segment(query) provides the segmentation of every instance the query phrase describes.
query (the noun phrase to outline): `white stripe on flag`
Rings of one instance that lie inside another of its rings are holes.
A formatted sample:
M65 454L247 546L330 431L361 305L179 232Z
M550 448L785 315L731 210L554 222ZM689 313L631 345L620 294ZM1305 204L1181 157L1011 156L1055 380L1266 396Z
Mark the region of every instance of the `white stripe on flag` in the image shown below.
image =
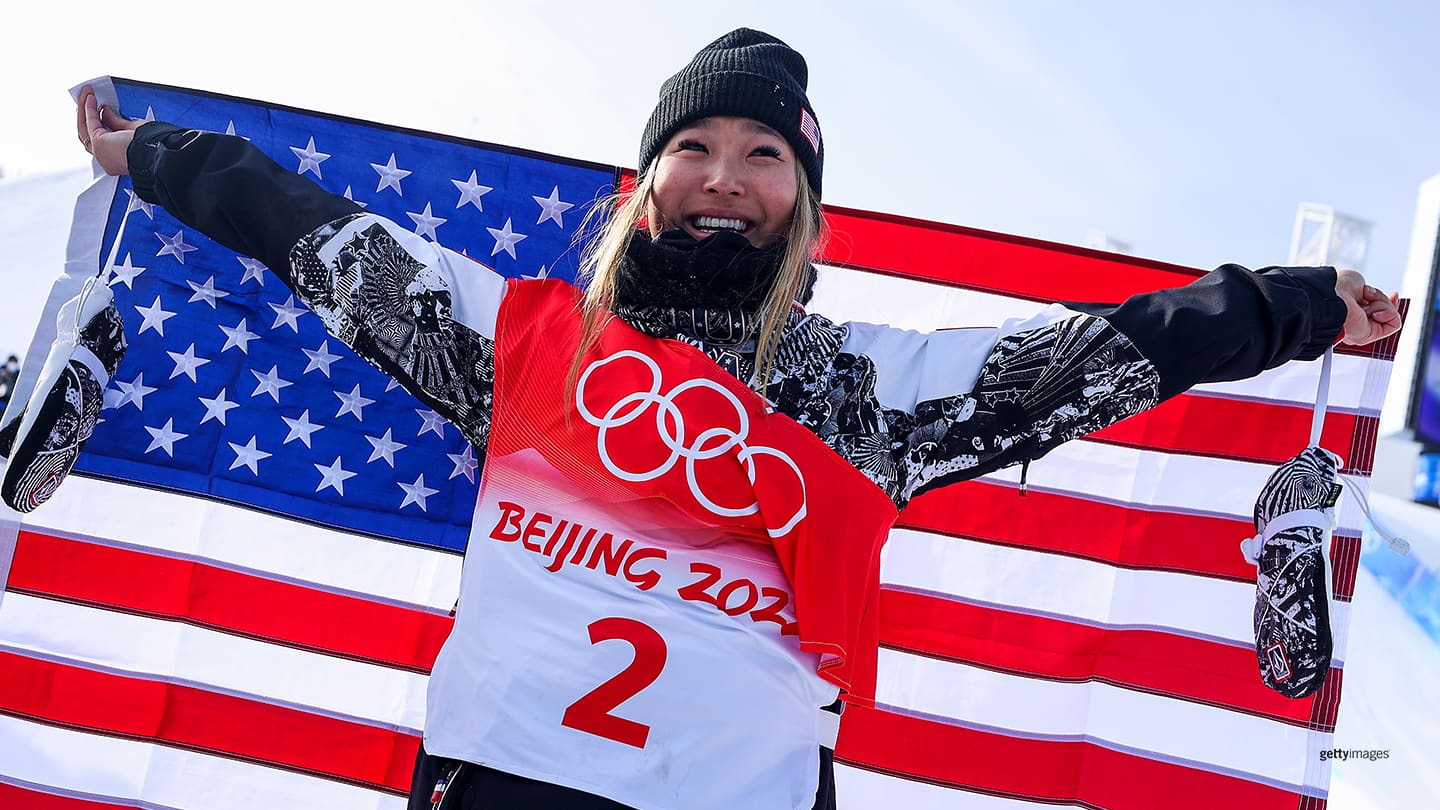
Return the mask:
M26 518L24 529L72 537L119 543L212 562L230 568L260 572L273 578L288 579L335 591L348 592L448 612L457 598L461 556L388 541L369 541L331 529L275 517L259 511L184 495L71 475L44 508Z
M1151 509L1184 513L1228 516L1249 523L1252 519L1255 499L1276 467L1272 465L1140 449L1096 442L1068 442L1030 464L1025 480L1031 488ZM1340 530L1357 535L1363 526L1363 516L1348 499L1336 508ZM1009 483L1018 487L1022 471L1018 465L985 475L981 480ZM1246 536L1237 534L1236 544Z
M950 810L1034 810L1039 805L1026 801L970 792L902 778L837 763L835 767L836 791L838 806L842 810L873 810L877 808L946 808ZM1043 805L1049 807L1079 807L1075 805ZM964 756L964 752L955 752L956 757Z
M967 601L1106 627L1155 629L1188 637L1226 641L1241 647L1253 647L1254 586L1250 584L1164 571L1138 571L1070 556L958 539L919 531L897 529L892 531L882 559L882 583L960 598ZM1349 617L1349 603L1334 602L1331 617L1337 636L1344 633Z
M72 604L11 592L0 606L0 649L34 652L40 658L116 670L123 674L162 680L365 721L414 733L423 728L427 677L405 671L299 650L170 621L166 621Z
M207 810L272 810L276 808L303 808L307 810L404 810L405 799L339 782L177 748L78 732L0 715L0 750L6 753L0 764L0 780L54 786L62 793L85 793L143 807L200 808Z
M962 664L881 649L877 703L930 717L965 726L1055 740L1084 740L1108 747L1213 771L1238 775L1292 790L1305 783L1311 731L1294 725L1097 682L1065 683L1011 675Z

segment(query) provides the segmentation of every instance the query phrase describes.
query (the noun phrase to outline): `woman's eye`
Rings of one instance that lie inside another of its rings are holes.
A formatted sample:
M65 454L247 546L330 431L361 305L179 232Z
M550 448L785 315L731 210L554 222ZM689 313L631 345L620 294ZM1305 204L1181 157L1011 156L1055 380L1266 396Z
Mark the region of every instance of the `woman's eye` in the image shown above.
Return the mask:
M756 148L751 154L767 157L778 158L782 156L779 148L772 145L765 145Z
M689 139L683 139L677 143L677 151L685 151L690 150L708 153L707 147L703 144L697 141Z

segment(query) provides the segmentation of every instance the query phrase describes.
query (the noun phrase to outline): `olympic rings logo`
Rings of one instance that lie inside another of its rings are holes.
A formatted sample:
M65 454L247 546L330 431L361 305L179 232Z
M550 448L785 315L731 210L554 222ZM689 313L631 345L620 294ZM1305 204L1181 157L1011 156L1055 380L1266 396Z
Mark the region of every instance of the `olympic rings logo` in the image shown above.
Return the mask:
M738 517L756 514L759 510L758 500L744 507L725 507L705 494L696 478L696 462L717 458L739 448L736 458L744 464L748 480L752 486L756 483L756 457L767 456L777 459L793 471L800 485L801 503L792 516L780 528L766 528L771 537L785 536L808 512L804 478L797 464L784 452L770 447L747 444L749 417L739 398L722 386L702 378L690 379L661 394L662 374L657 363L650 357L632 350L623 350L589 365L579 377L575 394L576 409L587 423L598 428L597 449L601 461L609 472L624 481L641 482L653 480L667 473L683 458L687 483L693 496L708 511L720 517ZM659 439L669 452L665 460L649 469L637 471L625 469L613 459L607 439L610 430L632 424L653 405L655 406L655 426ZM650 370L652 381L648 389L624 395L598 417L586 404L584 395L587 382L597 369L625 358L634 358ZM685 417L675 401L680 394L694 389L705 389L719 394L732 405L737 418L738 430L718 426L705 429L687 443Z

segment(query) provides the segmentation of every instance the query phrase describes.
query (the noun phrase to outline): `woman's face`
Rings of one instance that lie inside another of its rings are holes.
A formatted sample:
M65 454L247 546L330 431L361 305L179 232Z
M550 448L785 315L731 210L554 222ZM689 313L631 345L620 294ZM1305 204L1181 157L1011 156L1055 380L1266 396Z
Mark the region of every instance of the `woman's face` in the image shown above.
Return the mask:
M756 247L768 247L780 239L788 230L797 199L797 176L794 153L787 141L767 125L744 117L713 116L686 126L671 137L657 157L654 182L648 214L651 236L678 226L699 240L722 229L738 232Z

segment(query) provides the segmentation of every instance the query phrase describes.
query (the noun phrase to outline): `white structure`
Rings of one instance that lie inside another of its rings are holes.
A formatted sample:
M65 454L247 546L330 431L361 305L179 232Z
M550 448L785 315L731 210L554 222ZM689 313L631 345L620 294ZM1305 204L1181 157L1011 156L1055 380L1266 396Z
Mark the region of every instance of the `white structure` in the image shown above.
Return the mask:
M1409 321L1403 331L1387 395L1387 414L1381 425L1382 435L1403 429L1408 417L1408 404L1413 392L1426 307L1430 290L1435 280L1437 237L1440 233L1440 173L1421 183L1418 195L1409 252L1400 288L1401 297L1411 299Z
M1370 222L1337 212L1332 207L1313 203L1302 203L1298 208L1289 255L1289 264L1300 266L1329 265L1363 271L1372 227Z
M1399 292L1402 298L1411 299L1407 323L1402 333L1386 397L1386 407L1381 416L1380 433L1371 490L1409 500L1413 493L1415 468L1420 446L1406 427L1410 419L1411 401L1419 381L1417 377L1430 289L1435 282L1437 239L1440 234L1440 173L1420 184L1407 261Z

